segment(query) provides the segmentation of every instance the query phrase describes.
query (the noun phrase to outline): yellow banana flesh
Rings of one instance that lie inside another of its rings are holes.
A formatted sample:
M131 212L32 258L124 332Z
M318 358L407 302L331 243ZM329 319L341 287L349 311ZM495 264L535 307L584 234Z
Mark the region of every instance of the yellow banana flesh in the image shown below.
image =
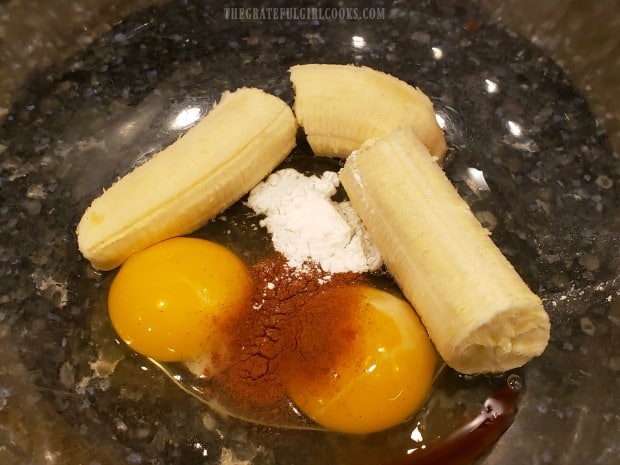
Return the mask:
M527 286L490 238L487 230L482 227L465 202L458 194L442 170L410 128L402 128L383 139L377 140L348 157L340 174L342 184L403 293L416 309L438 351L447 364L460 372L469 374L504 371L521 366L544 351L549 339L549 320L540 300Z
M120 179L95 200L85 212L77 228L78 247L96 269L107 270L117 267L131 254L163 240L192 232L239 199L265 177L290 153L296 142L297 123L291 108L280 99L255 88L243 88L231 93L225 92L220 101L206 116L178 140Z
M290 76L295 92L294 111L299 123L303 127L312 150L316 155L346 157L368 139L382 137L401 127L412 127L416 134L429 149L430 153L441 162L448 148L443 133L436 120L432 102L422 91L391 75L366 67L330 64L307 64L290 67Z

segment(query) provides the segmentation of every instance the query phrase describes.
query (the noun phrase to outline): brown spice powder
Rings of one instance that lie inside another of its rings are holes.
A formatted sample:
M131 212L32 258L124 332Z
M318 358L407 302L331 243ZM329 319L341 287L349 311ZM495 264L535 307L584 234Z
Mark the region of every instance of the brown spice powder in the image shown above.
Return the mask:
M291 268L284 258L263 260L250 269L254 284L252 305L228 321L224 330L229 339L227 362L215 375L213 381L218 390L225 393L229 401L242 410L254 413L258 411L283 416L289 408L283 380L331 370L337 366L342 357L348 357L352 342L357 336L355 325L355 302L351 302L349 285L362 282L362 275L355 273L343 273L329 274L314 266ZM342 289L342 298L338 297Z

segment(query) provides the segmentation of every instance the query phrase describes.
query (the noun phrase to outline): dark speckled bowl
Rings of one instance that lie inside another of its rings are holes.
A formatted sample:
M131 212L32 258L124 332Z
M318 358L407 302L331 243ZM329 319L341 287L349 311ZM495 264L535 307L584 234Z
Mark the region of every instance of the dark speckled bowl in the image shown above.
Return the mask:
M584 98L572 87L560 69L537 48L462 1L418 2L414 7L385 7L383 20L324 19L253 20L227 19L225 10L213 2L176 2L136 13L63 62L33 76L21 90L0 129L0 303L0 463L181 464L226 463L295 464L377 464L414 446L411 432L416 428L430 438L445 433L479 409L479 404L506 377L462 377L446 369L425 409L410 421L390 431L362 437L271 429L220 416L176 387L164 374L117 342L105 311L106 291L113 273L95 273L77 252L74 228L84 209L101 190L145 158L178 137L183 129L171 125L179 113L192 106L206 111L224 90L249 85L264 88L291 103L293 96L286 69L296 63L318 62L362 64L389 72L429 93L444 124L451 149L445 170L493 238L535 292L541 296L552 321L552 340L544 355L517 371L527 384L514 424L480 464L617 464L619 455L620 408L614 394L620 387L619 304L620 174L606 135L596 123ZM252 232L256 220L239 204L196 234L217 238L243 255L257 254L252 245L267 238ZM303 143L286 163L320 170ZM480 188L480 173L489 187Z

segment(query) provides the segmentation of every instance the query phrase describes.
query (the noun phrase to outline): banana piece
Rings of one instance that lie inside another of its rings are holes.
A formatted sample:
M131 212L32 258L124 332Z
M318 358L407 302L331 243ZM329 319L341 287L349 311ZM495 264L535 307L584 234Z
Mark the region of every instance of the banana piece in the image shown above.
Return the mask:
M299 123L303 127L312 150L316 155L346 157L368 139L383 137L400 127L410 126L435 157L441 162L448 150L443 133L436 120L433 106L429 98L418 89L388 74L366 67L330 64L307 64L290 67L290 76L295 92L294 111Z
M424 146L410 128L402 128L349 156L340 174L342 184L405 297L412 303L426 327L432 341L447 364L462 373L471 374L490 372L502 372L521 366L544 351L549 339L550 323L540 299L530 290L494 243Z
M77 228L78 247L96 269L107 270L117 267L131 254L162 240L192 232L239 199L275 168L289 153L296 144L297 123L290 107L280 99L255 88L243 88L231 93L225 92L220 101L206 116L178 140L120 179L95 200L85 212Z

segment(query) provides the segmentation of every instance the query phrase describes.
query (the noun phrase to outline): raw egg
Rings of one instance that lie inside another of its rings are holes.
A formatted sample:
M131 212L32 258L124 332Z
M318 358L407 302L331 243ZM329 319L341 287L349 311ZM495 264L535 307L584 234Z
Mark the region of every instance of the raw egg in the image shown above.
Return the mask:
M214 353L222 346L220 327L226 318L237 313L244 306L250 305L251 281L247 267L233 252L218 244L206 240L185 237L166 240L134 254L123 264L112 282L108 298L108 308L111 322L121 339L137 352L160 361L179 361L192 359Z
M355 334L335 333L332 337L346 337L349 345L345 356L338 358L335 366L317 373L309 371L302 366L298 374L287 381L288 395L302 412L326 428L346 433L368 433L384 429L402 422L418 409L426 398L435 377L438 358L425 329L411 306L405 301L387 292L365 286L349 286L349 295L343 298L343 288L337 288L321 295L322 302L329 307L334 302L344 302L355 307L353 312L345 312L349 318L352 314L354 319L348 327ZM329 311L339 312L339 308L333 308ZM307 348L297 347L302 352ZM316 344L310 338L309 344Z

